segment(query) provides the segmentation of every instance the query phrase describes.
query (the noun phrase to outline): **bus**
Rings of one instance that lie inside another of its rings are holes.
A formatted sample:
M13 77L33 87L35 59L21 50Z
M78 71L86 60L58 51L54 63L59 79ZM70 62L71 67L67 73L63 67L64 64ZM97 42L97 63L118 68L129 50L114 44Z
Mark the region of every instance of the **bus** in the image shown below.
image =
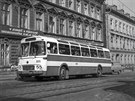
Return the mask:
M55 38L48 37L42 36L35 36L31 37L23 38L21 41L21 52L20 50L21 56L18 60L19 60L18 64L17 77L21 78L28 77L34 77L38 80L40 80L46 77L56 77L60 79L60 80L69 79L70 76L77 75L92 75L98 77L102 76L103 73L110 73L111 71L111 65L112 65L110 57L110 53L109 49L101 47L84 44L71 41L60 40Z

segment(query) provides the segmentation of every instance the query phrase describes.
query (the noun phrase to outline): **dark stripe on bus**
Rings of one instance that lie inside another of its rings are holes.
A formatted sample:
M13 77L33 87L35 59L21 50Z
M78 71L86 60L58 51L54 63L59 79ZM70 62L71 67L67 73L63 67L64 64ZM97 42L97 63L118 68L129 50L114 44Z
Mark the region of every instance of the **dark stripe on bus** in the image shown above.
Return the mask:
M111 60L98 58L92 58L78 57L71 56L57 55L50 55L52 54L48 55L47 60L48 61L60 61L73 62L82 62L95 63L111 63Z

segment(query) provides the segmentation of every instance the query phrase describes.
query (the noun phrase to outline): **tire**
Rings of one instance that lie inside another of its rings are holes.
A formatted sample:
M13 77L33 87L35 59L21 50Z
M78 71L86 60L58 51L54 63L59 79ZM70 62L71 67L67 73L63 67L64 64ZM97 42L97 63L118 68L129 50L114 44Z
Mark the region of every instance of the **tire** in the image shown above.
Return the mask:
M63 66L60 70L59 75L59 80L64 80L69 79L69 71L64 67Z
M43 79L43 77L37 76L35 76L35 79L38 81L42 81Z
M21 75L17 73L16 76L15 80L24 80L24 76L21 76Z
M102 69L99 65L96 72L96 74L94 74L94 77L101 77L102 75Z

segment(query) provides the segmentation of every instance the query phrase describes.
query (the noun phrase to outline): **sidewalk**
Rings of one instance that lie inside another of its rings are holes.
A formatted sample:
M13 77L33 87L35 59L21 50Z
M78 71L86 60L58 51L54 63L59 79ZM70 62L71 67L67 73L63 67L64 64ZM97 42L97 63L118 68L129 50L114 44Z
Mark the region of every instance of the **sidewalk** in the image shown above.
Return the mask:
M16 74L16 71L9 69L0 69L0 75L12 75Z

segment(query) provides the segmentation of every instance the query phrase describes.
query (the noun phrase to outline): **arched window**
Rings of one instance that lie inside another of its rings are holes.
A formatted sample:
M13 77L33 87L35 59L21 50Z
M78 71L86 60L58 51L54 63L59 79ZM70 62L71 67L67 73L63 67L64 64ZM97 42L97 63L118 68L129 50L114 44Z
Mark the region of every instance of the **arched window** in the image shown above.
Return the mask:
M29 29L30 27L30 10L29 10L32 6L30 2L27 0L18 0L19 8L20 6L19 13L19 26L22 28Z
M46 11L45 7L41 4L38 4L34 5L34 7L36 11L35 16L36 14L35 21L35 26L36 30L43 31L44 31L45 27L44 20L44 15L46 12Z
M12 10L12 4L6 3L7 2L2 2L1 7L1 11L2 15L1 13L2 19L2 24L5 25L11 25L11 24L12 19L11 21L12 17L11 15L13 14L11 14Z

